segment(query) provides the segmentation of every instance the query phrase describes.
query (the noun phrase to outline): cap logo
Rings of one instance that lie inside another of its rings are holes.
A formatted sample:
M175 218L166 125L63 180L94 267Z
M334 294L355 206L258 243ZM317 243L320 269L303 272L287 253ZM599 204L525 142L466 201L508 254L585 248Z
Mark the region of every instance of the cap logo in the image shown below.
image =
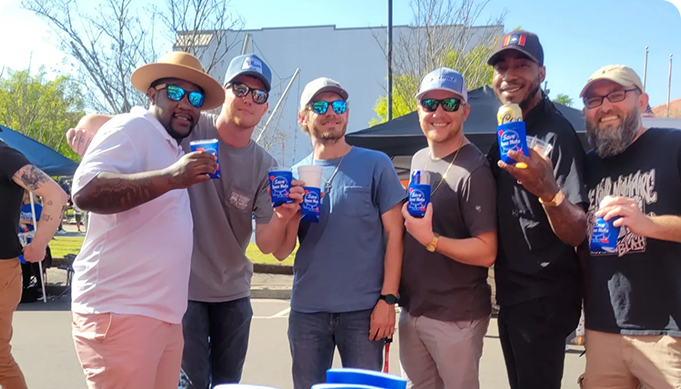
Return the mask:
M526 36L523 34L510 34L505 37L502 47L506 47L510 45L523 46L525 46L526 40Z
M261 73L263 72L262 67L262 62L255 58L251 57L246 57L243 64L241 69L250 69L258 72Z

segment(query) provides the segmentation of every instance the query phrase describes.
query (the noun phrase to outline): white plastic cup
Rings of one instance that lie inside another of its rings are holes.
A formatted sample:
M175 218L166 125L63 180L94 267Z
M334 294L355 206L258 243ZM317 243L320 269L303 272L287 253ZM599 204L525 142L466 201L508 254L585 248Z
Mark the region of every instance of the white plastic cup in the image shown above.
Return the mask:
M321 188L322 167L315 165L305 165L298 167L298 172L299 180L304 181L304 186L308 187Z
M544 157L547 157L554 147L549 143L539 139L533 136L527 136L528 150L533 149L539 154Z

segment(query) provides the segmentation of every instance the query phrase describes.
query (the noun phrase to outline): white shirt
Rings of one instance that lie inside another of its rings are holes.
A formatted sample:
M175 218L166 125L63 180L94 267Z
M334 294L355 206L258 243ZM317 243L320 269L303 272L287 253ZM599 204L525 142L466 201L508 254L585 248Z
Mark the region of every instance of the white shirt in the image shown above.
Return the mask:
M151 201L124 212L110 215L102 215L91 212L89 226L82 249L73 266L75 272L72 287L72 311L78 313L111 313L141 315L172 323L180 323L187 306L188 283L193 242L193 226L187 190L173 190ZM118 115L102 126L92 141L73 179L72 194L76 194L101 172L129 174L163 169L175 163L185 153L155 117L142 108L136 107L128 114Z

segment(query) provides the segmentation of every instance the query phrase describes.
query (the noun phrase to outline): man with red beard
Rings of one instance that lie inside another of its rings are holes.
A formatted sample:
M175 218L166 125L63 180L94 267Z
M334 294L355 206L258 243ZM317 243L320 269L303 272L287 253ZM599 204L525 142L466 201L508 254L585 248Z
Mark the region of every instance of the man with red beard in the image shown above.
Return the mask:
M471 110L467 102L467 91L462 74L448 68L438 68L423 78L417 97L420 126L428 142L428 148L419 151L413 156L411 168L430 176L431 194L424 218L410 216L405 203L402 212L408 234L404 237L404 252L399 304L403 307L399 325L400 359L404 371L414 389L475 389L479 387L478 374L479 362L483 349L483 338L487 331L491 312L490 288L486 281L489 267L495 262L497 245L496 222L496 197L495 182L484 154L464 136L463 125Z
M595 149L587 154L585 177L589 201L588 216L590 237L594 231L594 217L601 217L619 230L614 252L607 252L592 244L588 261L588 300L585 308L587 348L587 360L583 388L637 389L641 386L652 389L681 387L681 130L657 128L645 129L642 124L642 115L648 105L648 95L643 93L641 80L631 68L619 65L610 65L595 71L581 92L589 141Z
M581 273L575 247L582 243L586 234L586 218L584 210L587 200L583 185L583 171L584 151L574 130L540 88L546 74L543 49L536 34L519 30L508 33L498 39L488 64L494 67L493 88L500 102L518 104L521 108L528 136L534 136L553 145L553 153L545 158L532 149L528 157L514 151L508 152L511 158L526 165L524 169L500 161L498 142L493 145L488 156L497 185L497 203L499 243L495 271L497 298L500 308L498 319L499 332L511 389L559 389L562 381L566 337L576 328L580 315L582 295Z
M296 204L284 204L273 210L268 191L268 169L276 164L275 159L251 138L254 129L268 109L268 99L271 86L271 71L265 62L254 54L236 56L230 63L225 78L223 92L225 99L219 115L205 113L201 115L195 128L180 144L188 152L190 141L216 138L219 142L219 160L222 168L220 178L189 188L189 195L194 223L193 237L194 245L189 282L189 302L183 320L184 344L180 388L204 388L214 385L240 382L245 360L253 312L249 296L254 264L245 255L252 235L252 219L256 222L255 241L261 252L270 253L277 249L282 241L286 224L298 209ZM77 129L67 132L68 143L79 153L84 152L89 140L101 124L111 118L104 115L89 115L81 120ZM296 199L298 189L291 190L291 197Z

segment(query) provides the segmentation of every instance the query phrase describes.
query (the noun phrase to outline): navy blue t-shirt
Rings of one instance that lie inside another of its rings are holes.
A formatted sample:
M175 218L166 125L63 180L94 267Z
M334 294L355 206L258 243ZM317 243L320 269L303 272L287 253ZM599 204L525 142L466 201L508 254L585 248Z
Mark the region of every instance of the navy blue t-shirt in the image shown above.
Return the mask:
M615 253L592 253L588 259L588 298L585 312L586 328L597 331L630 335L664 335L681 336L680 326L681 322L681 244L638 236L625 227L621 227ZM613 157L601 159L592 150L586 157L586 180L589 202L588 214L590 238L593 229L594 214L605 196L621 196L634 199L645 215L681 215L681 130L656 128L651 128L644 133L628 148L622 153Z

